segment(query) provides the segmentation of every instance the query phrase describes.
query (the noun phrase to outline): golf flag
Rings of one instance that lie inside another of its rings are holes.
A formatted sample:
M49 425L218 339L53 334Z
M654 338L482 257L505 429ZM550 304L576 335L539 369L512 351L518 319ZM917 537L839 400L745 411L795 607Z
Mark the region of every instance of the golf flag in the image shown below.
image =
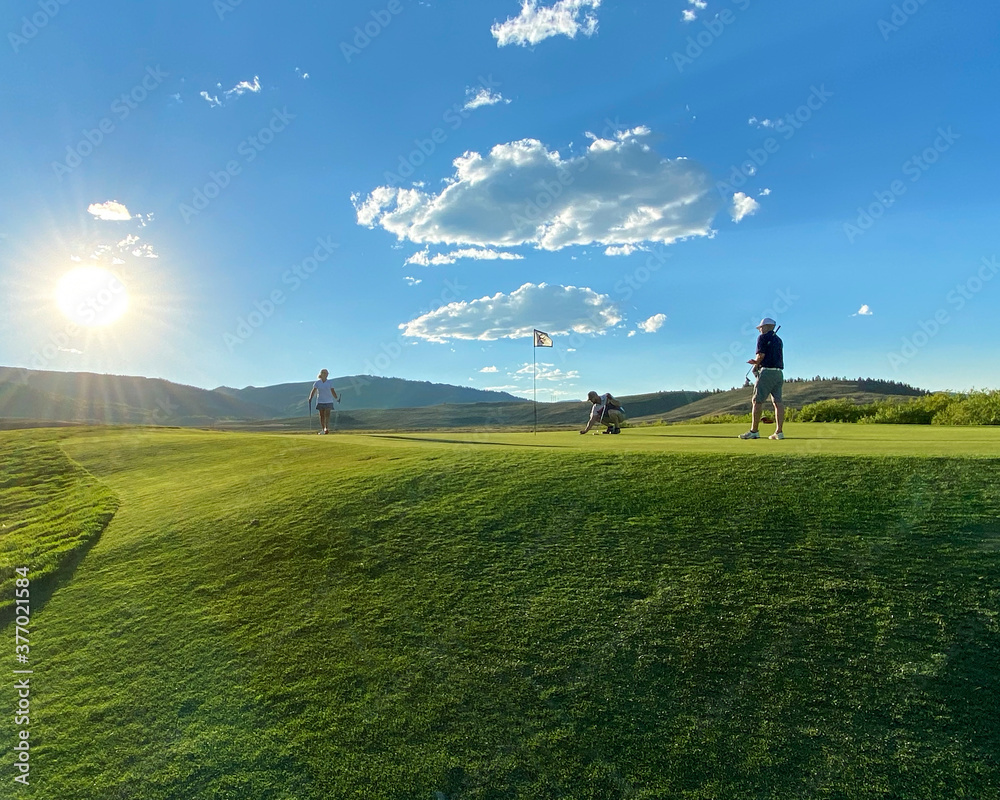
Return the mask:
M553 343L551 337L546 333L536 329L533 331L534 335L534 347L552 347Z

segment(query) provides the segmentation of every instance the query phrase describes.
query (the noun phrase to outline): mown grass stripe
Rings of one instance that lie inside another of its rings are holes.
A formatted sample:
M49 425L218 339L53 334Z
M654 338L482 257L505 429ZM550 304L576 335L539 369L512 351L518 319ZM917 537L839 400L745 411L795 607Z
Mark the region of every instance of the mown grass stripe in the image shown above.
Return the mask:
M46 683L39 728L46 772L43 797L386 797L500 798L517 796L590 798L987 797L1000 780L997 719L1000 566L995 557L1000 460L738 455L488 447L347 437L316 438L168 432L95 431L70 434L65 449L116 490L123 507L75 576L40 615Z

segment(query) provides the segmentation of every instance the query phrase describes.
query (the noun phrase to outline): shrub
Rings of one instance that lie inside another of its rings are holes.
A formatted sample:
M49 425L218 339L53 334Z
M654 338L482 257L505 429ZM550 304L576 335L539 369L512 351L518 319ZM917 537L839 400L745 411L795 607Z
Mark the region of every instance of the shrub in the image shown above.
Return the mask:
M967 395L952 398L952 402L936 414L933 420L933 424L952 425L1000 425L1000 390L974 391Z
M873 413L859 421L864 423L907 424L931 424L937 415L948 408L956 399L952 396L943 392L914 398L903 402L882 402L876 403L871 406Z
M856 422L874 411L873 406L860 406L846 399L829 399L805 405L797 414L798 420L802 422Z

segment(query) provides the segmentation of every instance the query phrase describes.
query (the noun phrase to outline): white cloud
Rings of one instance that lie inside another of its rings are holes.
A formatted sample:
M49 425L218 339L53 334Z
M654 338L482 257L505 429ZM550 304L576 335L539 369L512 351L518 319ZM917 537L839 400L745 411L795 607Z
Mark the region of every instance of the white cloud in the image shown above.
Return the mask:
M588 37L597 31L597 17L585 10L599 8L601 0L558 0L554 5L546 7L538 7L537 0L522 0L521 14L515 18L509 18L503 23L495 23L491 28L492 35L496 38L498 47L514 44L523 46L534 45L548 38L559 35L564 35L574 39L579 32Z
M526 244L552 251L573 245L601 244L609 247L653 241L668 244L685 237L711 235L710 224L719 203L709 173L686 158L664 159L644 142L651 131L642 127L616 133L613 140L594 137L584 154L565 158L533 138L497 145L485 156L469 151L454 161L455 172L438 195L415 188L376 187L367 197L352 196L359 224L382 228L410 242L509 247Z
M627 337L628 338L634 337L636 335L636 331L632 330L628 332Z
M497 366L490 366L482 368L478 371L481 373L497 373L498 371Z
M755 126L758 128L775 128L779 123L779 121L768 119L760 120L754 116L748 119L748 124Z
M310 74L306 72L303 72L300 68L296 67L295 72L298 76L304 80L308 80L310 78Z
M467 100L463 108L466 110L472 110L481 107L494 105L500 103L510 104L510 100L505 98L498 92L493 92L490 88L484 87L479 87L477 91L475 87L466 89Z
M526 283L509 295L501 293L469 301L453 302L400 325L403 335L438 342L454 339L491 341L503 338L530 337L534 328L540 328L554 336L570 333L603 333L621 321L620 311L608 296L583 287Z
M160 257L155 252L151 244L139 244L140 240L139 236L132 234L128 234L124 239L119 241L116 246L119 253L130 253L135 257L156 258Z
M517 385L507 384L509 385L486 386L482 387L483 390L490 391L507 392L518 391L523 388Z
M520 375L533 376L540 381L562 381L578 379L580 376L578 371L572 370L564 373L561 369L556 368L554 364L539 362L533 364L525 362L515 373L511 373L512 376Z
M404 279L408 285L412 286L420 284L422 281L422 279L418 279L411 276L405 276Z
M765 188L760 191L758 196L769 196L772 192L773 191L769 188Z
M867 304L863 304L859 310L852 316L869 316L873 315L873 312Z
M627 245L615 246L610 246L605 249L604 253L608 256L626 256L638 251L649 251L646 247L639 245L625 244Z
M225 92L226 99L233 97L239 97L247 92L258 93L261 91L261 87L259 77L255 75L253 82L242 81L237 84L231 89Z
M744 193L738 192L733 195L732 207L730 212L733 221L738 223L744 218L755 213L760 207L758 202Z
M241 81L230 89L223 92L224 100L220 101L218 94L212 95L205 91L200 92L200 96L208 102L212 108L222 106L223 102L234 98L238 98L247 92L256 93L260 93L262 88L260 82L259 77L255 76L252 82L248 81ZM216 85L218 89L222 89L222 83Z
M643 321L638 323L637 327L647 333L654 333L662 328L663 325L667 319L666 315L662 313L658 313Z
M405 264L416 264L424 266L452 264L461 259L486 260L523 260L522 255L489 249L465 248L447 253L440 253L430 256L427 248L425 250L418 252L406 260Z
M116 201L107 201L99 204L95 203L88 206L88 212L100 220L107 221L127 221L133 218L132 216L124 205Z
M685 22L693 22L697 17L697 10L703 10L708 7L706 0L688 0L688 4L693 7L682 12L682 20Z
M131 250L132 255L138 257L151 258L155 259L160 257L154 251L152 245L148 244L143 244Z

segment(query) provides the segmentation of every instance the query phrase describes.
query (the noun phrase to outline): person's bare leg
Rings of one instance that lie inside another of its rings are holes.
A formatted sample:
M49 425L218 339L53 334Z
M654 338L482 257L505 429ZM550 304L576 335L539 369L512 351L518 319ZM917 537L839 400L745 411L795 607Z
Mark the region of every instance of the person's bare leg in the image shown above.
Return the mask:
M785 408L783 403L775 401L774 403L776 427L775 433L783 433L783 424L785 413Z
M763 408L763 404L758 402L752 402L752 418L751 431L755 432L759 432L759 426Z

